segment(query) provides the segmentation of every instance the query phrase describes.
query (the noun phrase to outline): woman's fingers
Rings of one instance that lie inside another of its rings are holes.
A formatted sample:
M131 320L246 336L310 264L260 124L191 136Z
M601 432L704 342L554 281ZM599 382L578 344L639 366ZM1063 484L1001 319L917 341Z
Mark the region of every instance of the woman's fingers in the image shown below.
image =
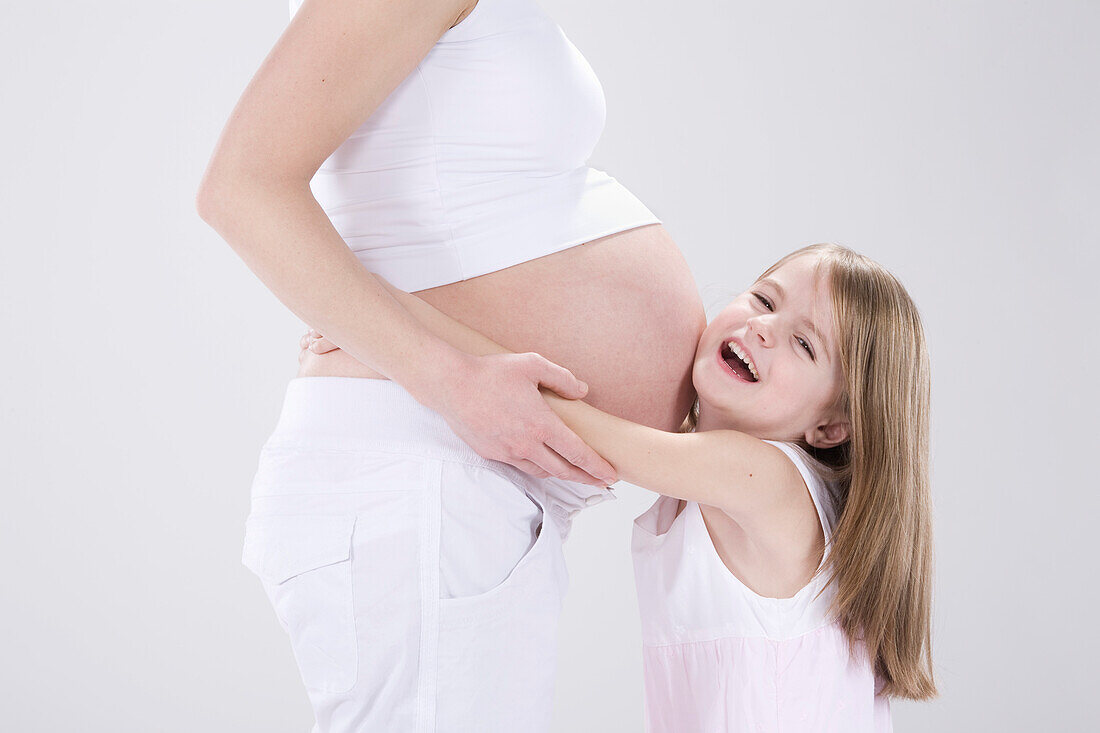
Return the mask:
M521 459L514 463L514 466L524 472L537 478L546 478L550 476L549 473L530 461Z
M553 454L557 459L545 458L546 462L534 460L554 475L564 478L547 463L566 467L565 472L569 474L569 480L592 484L593 476L600 485L610 485L618 479L613 467L560 420L556 418L549 428L549 437L545 442L548 454ZM579 399L584 397L588 390L587 384L573 375L571 371L546 359L539 354L531 353L523 356L529 358L539 384L568 399Z
M534 451L529 460L541 468L553 477L569 481L602 487L607 485L601 478L597 478L565 460L562 456L544 444L543 446Z
M529 360L533 378L537 380L540 385L544 386L567 399L581 399L587 394L588 387L584 382L574 376L571 371L550 361L534 352L522 355Z
M553 364L536 354L513 354L509 353L470 357L453 368L449 377L439 382L440 390L431 398L432 408L441 414L456 434L482 457L507 463L533 476L544 477L540 472L575 482L601 486L612 484L616 477L613 467L569 429L547 404L539 388L539 384L559 394L581 397L587 390L568 370Z
M559 419L558 424L551 429L550 435L546 442L547 448L580 474L597 478L602 486L609 486L619 479L613 466L588 445ZM584 482L584 479L569 479Z

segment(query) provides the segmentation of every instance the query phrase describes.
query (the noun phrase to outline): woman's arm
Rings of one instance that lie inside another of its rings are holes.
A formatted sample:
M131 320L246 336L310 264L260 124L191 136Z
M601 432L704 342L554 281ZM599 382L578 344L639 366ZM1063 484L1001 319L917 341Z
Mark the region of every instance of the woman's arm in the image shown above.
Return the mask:
M441 413L454 430L482 456L507 462L536 475L550 474L593 483L614 479L612 468L565 427L538 395L539 383L571 396L580 396L586 388L565 369L540 358L492 357L477 360L449 346L414 319L354 256L314 197L308 183L323 161L379 106L465 11L471 0L306 0L247 86L221 134L196 198L197 210L284 305L360 361L405 387L417 400ZM534 442L532 434L545 436L545 442Z
M666 432L628 421L602 411L579 400L568 400L542 389L548 404L584 441L612 464L622 479L657 493L721 508L736 519L759 519L785 509L806 498L806 487L797 469L783 451L750 435L732 430L718 430L687 434ZM509 353L507 349L480 333L451 318L416 296L399 290L384 280L380 280L389 293L426 327L457 349L476 355Z

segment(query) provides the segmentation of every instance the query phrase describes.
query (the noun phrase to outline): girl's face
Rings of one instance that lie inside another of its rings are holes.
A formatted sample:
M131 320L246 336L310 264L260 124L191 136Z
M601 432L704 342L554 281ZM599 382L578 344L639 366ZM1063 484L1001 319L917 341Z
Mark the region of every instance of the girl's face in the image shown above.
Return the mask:
M693 381L700 399L698 430L733 429L764 439L790 441L802 438L816 447L826 448L844 442L849 435L846 417L832 409L844 385L834 334L831 290L825 276L815 282L814 268L818 258L807 255L790 260L737 297L706 328L699 341L693 368ZM751 367L746 366L732 348L737 348Z

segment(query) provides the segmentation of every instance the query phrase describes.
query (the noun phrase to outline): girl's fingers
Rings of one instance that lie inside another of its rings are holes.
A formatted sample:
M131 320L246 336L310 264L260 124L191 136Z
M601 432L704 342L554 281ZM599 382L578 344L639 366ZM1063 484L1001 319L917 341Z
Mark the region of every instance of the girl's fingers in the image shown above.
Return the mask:
M334 344L323 337L321 337L310 341L309 350L318 354L324 354L335 350L339 348Z
M307 351L317 354L324 354L338 349L339 347L319 334L316 330L310 329L307 333L302 336L299 341L299 363L303 360Z

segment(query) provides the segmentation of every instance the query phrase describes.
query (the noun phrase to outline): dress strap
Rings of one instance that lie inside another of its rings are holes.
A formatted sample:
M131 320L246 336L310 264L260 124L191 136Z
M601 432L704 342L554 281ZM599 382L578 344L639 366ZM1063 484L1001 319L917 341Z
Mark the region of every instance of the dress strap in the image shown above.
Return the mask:
M824 483L810 465L800 448L792 444L780 441L764 440L766 442L782 450L796 466L806 485L821 524L826 542L828 545L835 522L835 516L831 496Z

